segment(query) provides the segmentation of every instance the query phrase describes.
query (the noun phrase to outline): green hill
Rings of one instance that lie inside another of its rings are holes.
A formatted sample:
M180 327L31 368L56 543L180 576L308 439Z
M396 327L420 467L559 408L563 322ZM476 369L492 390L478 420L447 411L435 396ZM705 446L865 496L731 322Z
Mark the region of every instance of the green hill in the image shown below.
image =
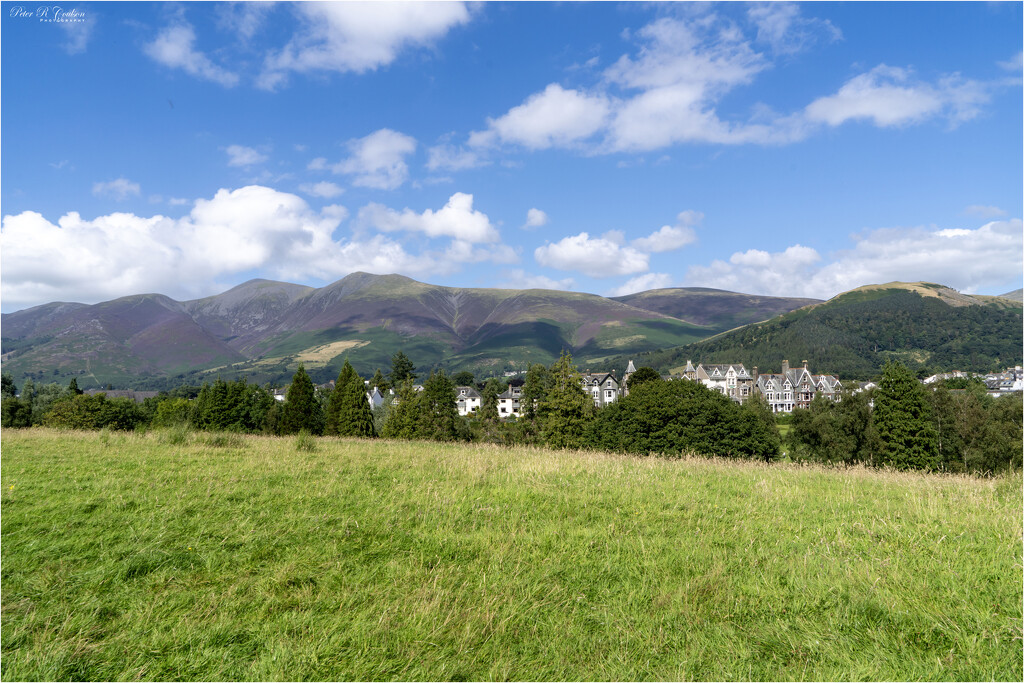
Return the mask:
M827 302L800 309L759 324L751 325L681 347L633 357L635 366L650 365L664 372L678 371L688 360L713 363L742 362L749 368L757 366L761 372L777 371L785 358L795 363L807 360L815 372L832 373L848 379L870 379L877 375L887 360L896 358L915 370L943 371L956 369L981 372L1021 363L1023 341L1021 303L998 297L973 297L933 283L891 283L862 287L837 296ZM624 367L626 358L617 359L613 367Z

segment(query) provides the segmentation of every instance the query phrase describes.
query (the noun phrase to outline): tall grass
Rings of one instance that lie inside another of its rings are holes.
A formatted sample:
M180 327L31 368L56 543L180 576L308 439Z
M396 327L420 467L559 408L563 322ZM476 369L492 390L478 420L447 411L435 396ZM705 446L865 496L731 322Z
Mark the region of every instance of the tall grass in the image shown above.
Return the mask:
M332 679L593 679L828 679L1021 680L1021 478L985 479L688 459L672 461L517 448L318 438L316 450L297 449L295 440L239 436L229 445L192 438L174 444L154 433L143 437L29 430L3 433L2 504L2 679Z

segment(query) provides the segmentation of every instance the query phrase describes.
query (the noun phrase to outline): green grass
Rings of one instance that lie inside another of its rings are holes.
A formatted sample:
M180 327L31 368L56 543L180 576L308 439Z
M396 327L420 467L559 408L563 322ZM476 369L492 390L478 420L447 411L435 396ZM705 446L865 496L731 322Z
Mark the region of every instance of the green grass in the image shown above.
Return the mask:
M301 450L292 438L178 436L4 430L2 478L2 680L65 679L227 680L524 679L1021 680L1021 477L993 480L686 459L676 461L496 447L318 439L315 450Z

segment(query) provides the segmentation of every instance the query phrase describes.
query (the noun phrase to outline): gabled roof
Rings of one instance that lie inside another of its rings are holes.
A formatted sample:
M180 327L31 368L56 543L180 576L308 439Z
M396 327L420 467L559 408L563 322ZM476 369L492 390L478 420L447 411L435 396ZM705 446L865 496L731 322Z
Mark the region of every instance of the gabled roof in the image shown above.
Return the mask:
M461 397L470 398L481 398L481 393L474 388L467 386L459 386L455 388L457 396Z

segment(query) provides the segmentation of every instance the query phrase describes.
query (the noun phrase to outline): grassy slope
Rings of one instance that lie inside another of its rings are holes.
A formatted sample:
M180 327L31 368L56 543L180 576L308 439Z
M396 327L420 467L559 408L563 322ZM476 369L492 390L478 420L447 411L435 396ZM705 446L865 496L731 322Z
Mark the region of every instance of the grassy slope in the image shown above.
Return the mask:
M1021 478L991 481L858 470L833 471L698 460L672 461L521 449L323 439L315 452L297 452L294 439L199 435L173 446L165 435L75 434L6 431L2 477L2 679L18 679L593 679L914 679L1021 680Z

